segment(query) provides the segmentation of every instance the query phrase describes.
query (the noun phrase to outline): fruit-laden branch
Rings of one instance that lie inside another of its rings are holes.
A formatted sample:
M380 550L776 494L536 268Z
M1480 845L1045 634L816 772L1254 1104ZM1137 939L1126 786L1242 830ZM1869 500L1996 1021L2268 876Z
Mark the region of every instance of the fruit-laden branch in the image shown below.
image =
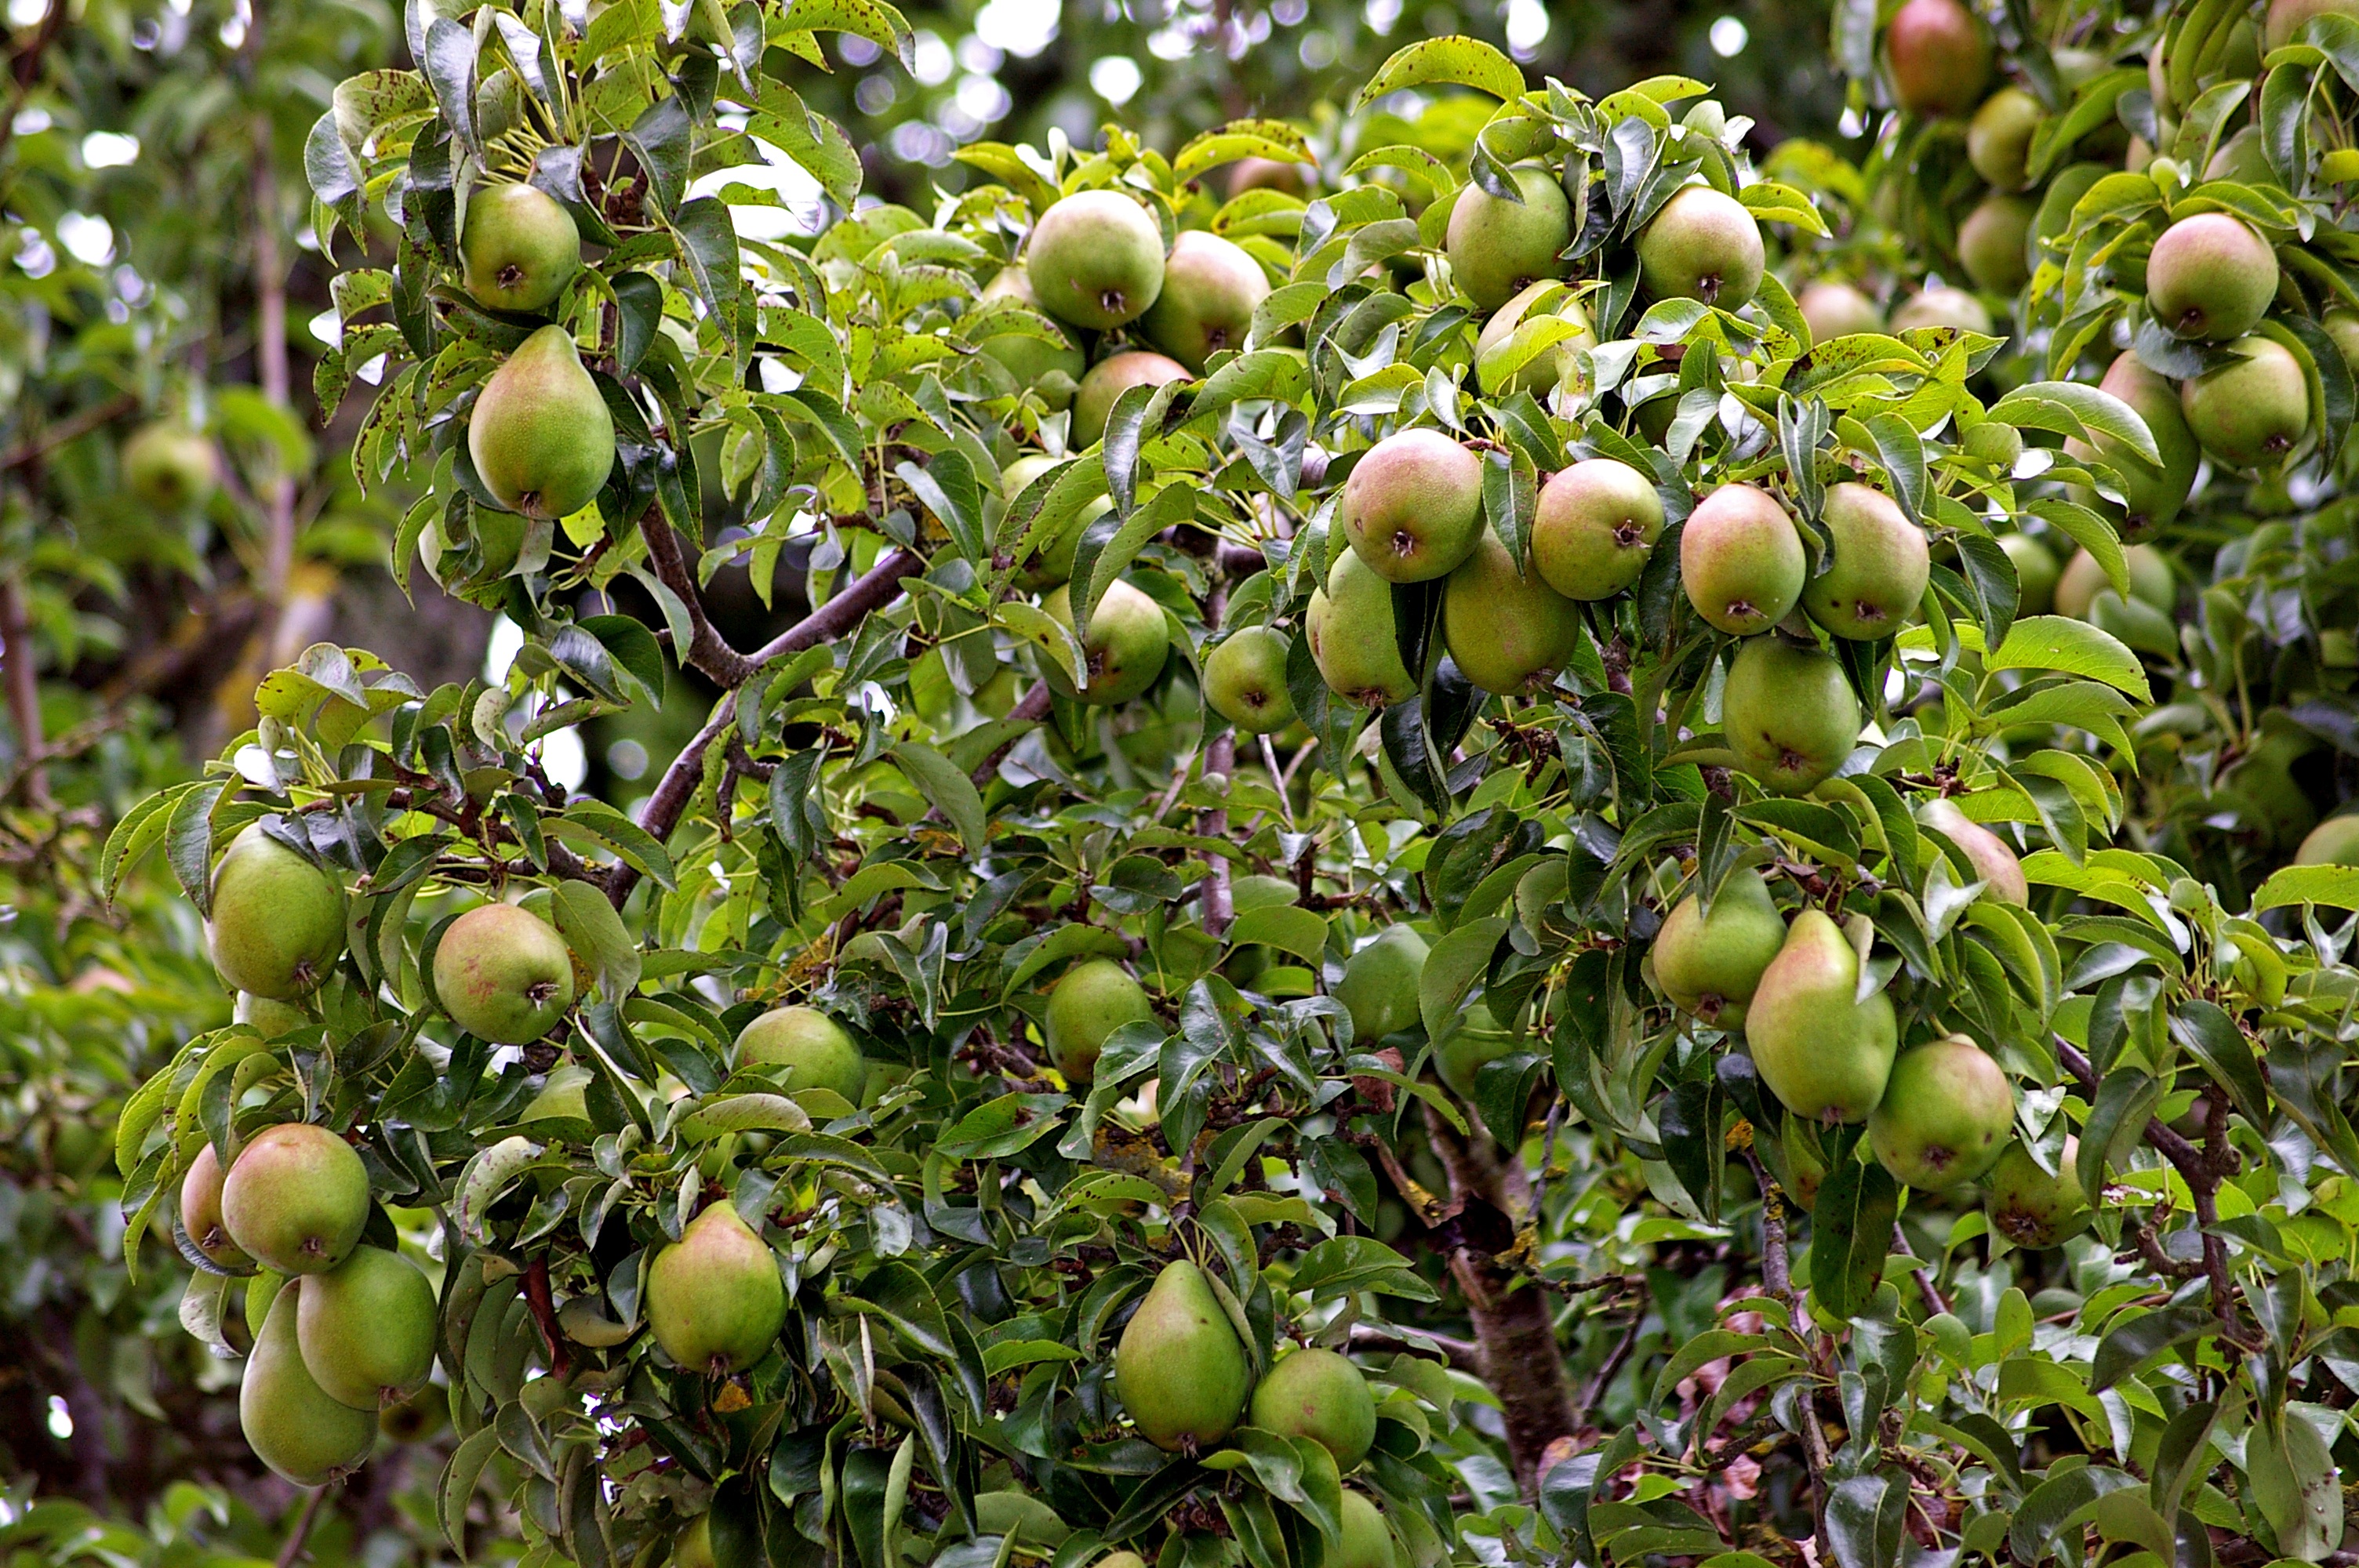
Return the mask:
M753 674L753 664L728 643L712 625L703 606L696 580L684 557L681 539L658 506L651 503L640 518L640 532L647 544L651 563L661 583L683 602L690 619L691 638L689 649L677 651L683 661L725 688L743 685Z

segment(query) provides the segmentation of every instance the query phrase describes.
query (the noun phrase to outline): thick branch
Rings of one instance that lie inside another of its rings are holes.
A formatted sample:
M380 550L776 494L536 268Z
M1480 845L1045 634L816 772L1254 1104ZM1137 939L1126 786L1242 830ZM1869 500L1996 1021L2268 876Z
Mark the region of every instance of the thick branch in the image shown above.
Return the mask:
M712 624L706 613L694 576L686 561L679 535L657 506L651 504L640 518L640 532L647 546L650 563L661 583L683 602L690 620L691 647L679 653L686 662L725 688L743 685L752 675L754 663L732 647Z
M0 456L0 470L13 470L32 464L54 450L106 424L138 406L134 394L125 393L79 410L67 417L41 427L38 432Z
M1788 1305L1790 1328L1811 1349L1814 1365L1820 1338L1807 1309L1792 1285L1785 1216L1785 1195L1747 1152L1763 1201L1763 1277L1765 1289ZM1816 1385L1805 1390L1798 1406L1802 1421L1805 1458L1811 1483L1814 1531L1822 1558L1832 1556L1825 1523L1827 1489L1824 1478L1832 1458L1816 1407Z
M1045 681L1036 682L1007 715L1008 722L1028 724L1037 722L1047 716L1050 708L1051 692ZM999 745L973 771L969 778L979 789L986 785L996 773L998 767L1021 738L1021 731Z

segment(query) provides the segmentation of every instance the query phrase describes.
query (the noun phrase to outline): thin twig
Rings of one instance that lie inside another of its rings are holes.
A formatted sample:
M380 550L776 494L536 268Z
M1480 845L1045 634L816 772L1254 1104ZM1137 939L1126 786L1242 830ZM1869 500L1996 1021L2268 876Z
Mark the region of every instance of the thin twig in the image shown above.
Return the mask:
M274 1568L291 1568L301 1557L310 1530L332 1487L322 1486L311 1489L297 1519L294 1529L276 1557Z
M0 455L0 470L11 470L31 464L56 449L135 409L138 401L135 394L125 393L85 407L59 421L43 426L38 433Z
M1787 1304L1792 1330L1814 1353L1820 1339L1809 1312L1792 1284L1785 1220L1785 1195L1766 1174L1749 1150L1746 1154L1763 1198L1763 1281L1771 1294ZM1832 1544L1826 1531L1827 1471L1831 1464L1831 1454L1816 1408L1815 1389L1806 1389L1797 1402L1802 1422L1805 1456L1811 1486L1814 1529L1821 1558L1832 1559Z

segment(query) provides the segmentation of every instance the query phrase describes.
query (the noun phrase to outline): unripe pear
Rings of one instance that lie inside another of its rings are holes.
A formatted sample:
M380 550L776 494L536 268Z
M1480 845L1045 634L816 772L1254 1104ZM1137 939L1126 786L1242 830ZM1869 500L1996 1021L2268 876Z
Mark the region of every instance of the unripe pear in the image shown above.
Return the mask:
M1744 1028L1746 1006L1786 939L1786 925L1757 871L1742 866L1726 876L1707 916L1692 892L1672 908L1650 949L1655 981L1676 1006L1712 1026L1732 1032Z
M1160 228L1139 202L1117 190L1102 189L1079 192L1058 200L1041 215L1027 247L1026 267L1035 295L1049 313L1080 327L1104 331L1139 318L1156 302L1165 280L1165 250Z
M1493 195L1473 182L1461 189L1447 225L1445 247L1458 287L1483 312L1495 311L1532 282L1563 276L1567 266L1559 256L1571 240L1572 216L1569 200L1554 174L1542 166L1523 163L1509 171L1524 200L1519 204Z
M2018 584L2018 615L2046 614L2051 611L2062 568L2053 554L2038 537L2020 533L2011 533L1999 537L1999 546L2014 564Z
M1859 957L1847 934L1822 912L1807 908L1796 914L1778 954L1765 972L1745 1013L1747 1041L1758 1075L1789 1112L1805 1119L1855 1123L1867 1118L1885 1096L1897 1046L1897 1017L1889 996L1880 989L1864 1001L1855 1000L1859 974Z
M167 420L144 426L125 442L119 456L125 484L136 499L156 512L178 516L207 500L219 481L213 444L200 432Z
M2086 1227L2089 1213L2086 1194L2077 1175L2078 1139L2068 1134L2059 1159L2059 1173L2052 1175L2042 1170L2021 1142L2010 1142L1991 1168L1986 1184L1985 1209L1991 1227L2020 1248L2038 1249L2054 1248Z
M1769 493L1747 484L1726 484L1712 492L1691 513L1681 534L1680 576L1687 597L1698 614L1712 627L1735 636L1751 636L1767 631L1795 609L1805 584L1809 563L1799 535L1786 510Z
M1891 315L1890 330L1896 333L1922 329L1949 329L1986 336L1994 334L1994 325L1987 308L1972 294L1944 285L1925 287L1897 307Z
M210 1138L201 1144L183 1178L179 1193L180 1224L185 1234L201 1253L225 1270L239 1271L250 1267L253 1261L230 1237L222 1215L224 1173Z
M2262 128L2256 124L2247 124L2222 143L2203 168L2203 182L2226 181L2249 185L2279 185L2279 180L2267 163Z
M1968 817L1955 802L1946 797L1934 797L1918 813L1924 825L1949 838L1972 862L1974 879L1985 882L1985 892L1995 900L2021 906L2028 903L2028 886L2017 854L1997 833Z
M2015 1119L2014 1087L2000 1065L1973 1040L1955 1034L1912 1048L1893 1065L1886 1091L1868 1120L1868 1140L1880 1162L1899 1181L1919 1189L1937 1191L1975 1179L1995 1162L2006 1146Z
M377 1421L380 1433L393 1442L407 1444L423 1442L437 1434L449 1421L449 1391L428 1383L403 1400L378 1411Z
M2072 499L2114 516L2121 534L2132 540L2146 537L2175 518L2192 489L2201 454L2183 412L2180 393L2169 381L2147 369L2131 350L2123 351L2109 367L2099 387L2128 405L2147 425L2163 461L2151 464L2123 442L2101 434L2093 445L2070 437L2063 445L2066 455L2084 462L2093 458L2112 467L2119 476L2125 504L2118 509L2085 487L2073 487Z
M1691 298L1733 312L1749 302L1757 292L1766 265L1764 245L1757 220L1740 201L1708 185L1693 184L1681 188L1658 211L1639 237L1636 247L1644 287L1657 298Z
M1396 924L1352 954L1332 995L1344 1006L1352 1018L1355 1050L1374 1050L1382 1038L1417 1024L1420 1018L1420 984L1429 948L1425 938L1406 924Z
M373 1448L378 1433L376 1413L342 1404L321 1389L305 1367L299 1340L299 1289L281 1289L272 1304L244 1369L239 1394L240 1425L248 1444L270 1469L297 1487L319 1487L359 1465Z
M1269 189L1298 196L1305 194L1317 172L1315 165L1249 156L1238 160L1232 166L1228 182L1231 198L1253 189Z
M1595 348L1596 341L1588 317L1574 296L1554 278L1535 281L1494 312L1478 335L1475 351L1478 384L1488 395L1504 396L1523 390L1541 398L1556 387L1579 350ZM1579 326L1578 333L1540 349L1512 372L1502 376L1484 371L1483 361L1491 351L1508 341L1526 321L1549 318L1560 318ZM1559 291L1558 302L1536 317L1532 307L1551 290Z
M1839 637L1867 642L1895 634L1919 605L1930 575L1930 549L1923 529L1911 523L1891 498L1864 484L1845 482L1828 487L1821 514L1833 544L1824 570L1805 587L1801 600L1814 622Z
M1633 586L1642 573L1664 524L1663 503L1650 478L1631 465L1608 457L1580 460L1551 477L1539 492L1532 528L1531 548L1534 568L1549 586L1571 600L1591 601L1607 599Z
M462 285L473 300L490 309L541 313L556 301L581 265L581 243L577 223L563 205L540 189L521 183L479 185L470 193L460 246Z
M423 1383L431 1370L440 1318L435 1294L424 1273L398 1252L362 1245L333 1271L308 1277L299 1292L299 1341L306 1368L323 1391L341 1403L373 1413L399 1401Z
M1345 481L1338 514L1353 548L1381 578L1402 583L1430 580L1446 576L1471 554L1483 530L1483 460L1449 435L1430 427L1417 427L1390 436L1363 455Z
M2028 198L2008 194L1993 194L1979 203L1960 226L1957 243L1961 264L1976 287L1991 293L2010 293L2021 287L2031 276L2026 249L2038 208Z
M1886 330L1883 313L1871 297L1849 283L1822 280L1807 285L1796 300L1797 307L1810 329L1813 344L1849 335L1880 333Z
M2180 384L2180 401L2189 428L2209 456L2228 466L2249 469L2280 460L2302 437L2310 420L2310 394L2304 368L2289 350L2271 338L2253 334L2227 345L2238 361Z
M502 506L532 518L553 519L568 516L592 503L604 484L614 461L614 420L597 386L582 365L570 330L552 324L535 332L494 373L479 393L467 429L468 449L480 481Z
M1121 965L1108 958L1092 958L1072 966L1057 983L1049 995L1044 1033L1058 1071L1071 1083L1088 1084L1107 1039L1126 1023L1155 1023L1156 1014L1147 993Z
M435 989L445 1011L463 1031L495 1044L522 1045L539 1040L557 1025L572 1003L575 992L571 955L560 933L538 916L515 904L489 903L466 912L446 927L437 948L433 967Z
M746 1024L736 1038L736 1059L739 1065L785 1065L784 1086L788 1092L825 1087L854 1106L859 1106L870 1065L856 1042L832 1017L813 1008L789 1005L767 1011Z
M1062 695L1093 706L1114 706L1142 694L1161 673L1169 654L1169 631L1163 610L1153 599L1119 578L1108 585L1080 639L1085 657L1086 686L1076 689L1063 657L1043 658L1041 666L1050 686ZM1074 630L1069 584L1054 588L1043 598L1042 608L1062 626Z
M1018 384L1035 391L1051 411L1070 407L1087 365L1081 349L1066 337L1053 342L1027 331L1005 331L976 340L977 351L997 362ZM979 304L1012 298L1035 310L1041 308L1023 268L1012 265L1003 268L980 294ZM1008 481L1006 492L1012 497L1022 486Z
M2359 816L2331 816L2320 823L2303 838L2293 857L2293 863L2302 865L2359 866Z
M2021 190L2027 182L2027 168L2030 142L2045 112L2038 99L2021 88L2007 85L1988 96L1975 112L1967 131L1968 159L1977 173L1995 189L2003 191Z
M1462 1098L1473 1098L1481 1068L1513 1053L1520 1037L1493 1024L1486 1011L1457 1020L1435 1045L1432 1063L1446 1087Z
M1346 1488L1342 1495L1342 1535L1328 1546L1321 1568L1397 1568L1397 1555L1393 1538L1379 1509L1362 1493Z
M1116 1346L1114 1381L1117 1395L1143 1437L1166 1451L1190 1451L1220 1442L1236 1427L1253 1382L1245 1349L1201 1270L1185 1258L1166 1265L1124 1330Z
M1295 722L1296 715L1286 679L1290 643L1284 633L1267 625L1246 628L1225 638L1206 655L1203 664L1203 693L1208 705L1240 729L1254 734L1274 734Z
M2292 41L2304 25L2313 17L2324 15L2336 15L2359 18L2359 0L2273 0L2267 13L2264 33L2266 49L2273 51Z
M1020 568L1016 579L1023 586L1036 592L1071 580L1081 537L1095 521L1113 509L1110 496L1099 495L1083 503L1072 518L1042 545Z
M658 1344L674 1363L685 1369L724 1375L750 1368L765 1358L784 1325L787 1295L771 1248L740 1217L732 1203L711 1203L688 1224L679 1242L662 1248L648 1271L646 1290L647 1321Z
M2132 600L2169 614L2176 608L2176 586L2168 557L2152 546L2136 545L2124 550ZM2087 620L2098 595L2113 593L2101 564L2087 550L2079 550L2062 570L2054 592L2054 612L2070 618Z
M1861 729L1858 701L1838 660L1814 648L1796 648L1774 637L1751 638L1741 644L1725 680L1722 702L1723 728L1729 745L1743 758L1747 771L1772 793L1799 796L1834 774L1853 752Z
M2328 310L2322 319L2322 327L2340 352L2346 365L2359 372L2359 312L2346 308L2338 307Z
M241 831L215 868L206 943L218 975L232 987L273 1000L288 1000L310 992L327 978L345 948L346 898L341 881L298 851L266 835L258 823Z
M1330 691L1358 707L1375 708L1408 699L1419 691L1419 679L1407 669L1398 647L1391 583L1370 568L1355 550L1344 549L1335 558L1323 589L1314 591L1306 618L1306 633L1314 662Z
M1193 373L1201 373L1212 353L1243 347L1256 308L1271 290L1266 273L1249 253L1227 239L1199 230L1179 234L1165 264L1163 286L1154 303L1138 322L1141 332Z
M1556 592L1534 568L1519 574L1514 557L1494 530L1485 526L1473 550L1444 583L1442 626L1446 647L1466 678L1484 690L1507 695L1544 687L1580 647L1583 623L1578 603Z
M1133 350L1108 357L1084 373L1073 398L1069 444L1077 450L1102 441L1115 401L1132 386L1154 387L1191 378L1188 367L1162 354Z
M283 1273L317 1275L341 1264L358 1242L370 1211L370 1186L366 1168L350 1144L324 1127L292 1121L273 1126L254 1137L235 1157L222 1187L222 1217L230 1237L244 1252L264 1265Z
M1885 39L1887 72L1900 107L1929 117L1956 116L1979 101L1991 72L1992 44L1980 21L1958 0L1908 0L1890 19Z
M2183 338L2212 342L2239 338L2258 324L2277 295L2279 265L2270 245L2244 221L2224 211L2194 214L2174 222L2153 244L2147 268L2147 305L2156 322Z
M1364 1375L1349 1358L1332 1350L1307 1346L1282 1357L1255 1389L1251 1401L1250 1425L1291 1437L1309 1437L1330 1450L1339 1472L1347 1473L1359 1464L1373 1444L1376 1420L1375 1404Z
M295 1029L308 1025L311 1021L300 1006L240 991L234 1006L234 1022L251 1025L266 1037L274 1039Z

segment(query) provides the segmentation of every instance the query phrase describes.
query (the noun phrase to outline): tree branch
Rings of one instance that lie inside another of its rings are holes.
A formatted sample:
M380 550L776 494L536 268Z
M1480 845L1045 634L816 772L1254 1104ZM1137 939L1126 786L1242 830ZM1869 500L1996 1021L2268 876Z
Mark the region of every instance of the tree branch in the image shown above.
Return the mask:
M1762 1268L1765 1289L1788 1305L1791 1330L1815 1353L1820 1339L1807 1309L1792 1285L1782 1190L1766 1175L1756 1158L1748 1151L1746 1155L1763 1198L1764 1238ZM1797 1404L1802 1420L1805 1457L1811 1486L1814 1530L1821 1558L1831 1560L1832 1549L1825 1524L1827 1492L1825 1476L1832 1458L1815 1403L1816 1389L1806 1389Z
M1211 856L1208 879L1204 884L1201 917L1204 931L1216 938L1223 935L1234 918L1229 863L1225 856ZM1225 730L1207 745L1203 773L1208 782L1213 773L1221 776L1224 794L1235 766L1234 730ZM1225 576L1216 576L1207 598L1205 615L1208 629L1217 630L1225 615L1227 587ZM1226 840L1230 829L1229 813L1224 806L1202 813L1198 831L1206 838Z
M311 1488L292 1530L275 1559L275 1568L291 1568L301 1557L310 1534L332 1488L326 1485Z
M125 393L85 407L55 423L43 426L38 432L0 456L0 470L11 470L32 464L52 451L136 408L138 401L135 394Z
M0 582L0 665L4 665L7 704L19 745L19 767L30 799L37 805L48 804L47 778L38 762L45 750L35 648L23 579L14 575Z
M1349 1346L1355 1350L1391 1351L1413 1355L1421 1355L1426 1347L1387 1329L1357 1323L1349 1331ZM1420 1330L1421 1338L1441 1352L1452 1368L1479 1374L1481 1367L1479 1346L1470 1341Z
M1008 722L1036 723L1047 716L1050 708L1052 693L1045 681L1036 682L1007 715ZM1019 732L998 746L969 775L978 789L984 787L996 773L998 767L1022 737Z
M256 298L255 347L257 381L264 399L275 408L290 410L290 379L287 341L287 268L280 251L272 127L267 114L256 114L254 124L255 165L252 181L254 265ZM274 478L264 496L266 527L263 594L273 607L272 631L286 600L294 553L296 480L291 471ZM261 22L258 9L249 35L249 43L260 38Z
M651 503L640 517L639 527L658 580L684 603L690 621L691 644L687 650L675 650L680 658L725 688L742 685L752 676L753 663L728 643L709 621L694 576L686 561L679 535L657 505Z

